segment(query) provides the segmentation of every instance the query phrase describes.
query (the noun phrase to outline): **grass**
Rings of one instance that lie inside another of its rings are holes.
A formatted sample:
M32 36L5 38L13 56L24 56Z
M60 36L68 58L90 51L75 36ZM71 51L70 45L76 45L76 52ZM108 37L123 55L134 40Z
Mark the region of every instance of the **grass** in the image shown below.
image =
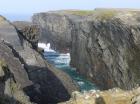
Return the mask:
M62 12L74 15L83 16L87 16L93 14L97 19L102 20L108 20L114 17L117 13L117 11L113 10L67 10Z
M4 60L0 60L0 66L3 67L7 67L7 66Z
M69 10L65 11L65 12L73 15L84 16L90 15L94 13L94 10Z
M112 10L105 11L101 10L103 11L96 11L98 12L97 19L104 20L108 20L114 17L116 17L114 16L118 13L117 12Z

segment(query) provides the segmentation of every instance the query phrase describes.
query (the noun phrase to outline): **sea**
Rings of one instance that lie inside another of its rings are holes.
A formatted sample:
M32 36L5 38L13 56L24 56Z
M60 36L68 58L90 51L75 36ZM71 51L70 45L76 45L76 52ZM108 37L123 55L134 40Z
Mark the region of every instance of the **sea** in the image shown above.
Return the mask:
M89 81L83 76L79 74L76 70L76 68L71 67L70 64L70 53L61 53L57 52L50 48L51 47L49 42L48 44L42 43L38 43L38 47L43 48L44 50L44 54L43 54L45 59L51 64L52 64L59 70L63 70L65 72L78 84L81 91L81 92L85 91L94 90L99 90L99 89L96 84L93 83Z

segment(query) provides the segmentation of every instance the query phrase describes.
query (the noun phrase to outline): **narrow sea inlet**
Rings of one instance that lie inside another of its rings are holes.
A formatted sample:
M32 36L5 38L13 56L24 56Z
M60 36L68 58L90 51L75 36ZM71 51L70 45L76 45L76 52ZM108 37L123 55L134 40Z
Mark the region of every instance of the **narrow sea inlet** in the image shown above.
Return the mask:
M70 55L69 53L63 54L57 52L51 49L50 48L50 44L44 45L46 44L39 44L39 48L40 47L44 48L44 55L45 59L47 59L49 63L53 64L54 66L60 70L62 70L68 74L68 76L69 74L71 78L79 85L81 92L86 91L92 90L96 90L99 89L96 85L92 83L82 76L77 73L75 68L73 68L69 65L70 61Z

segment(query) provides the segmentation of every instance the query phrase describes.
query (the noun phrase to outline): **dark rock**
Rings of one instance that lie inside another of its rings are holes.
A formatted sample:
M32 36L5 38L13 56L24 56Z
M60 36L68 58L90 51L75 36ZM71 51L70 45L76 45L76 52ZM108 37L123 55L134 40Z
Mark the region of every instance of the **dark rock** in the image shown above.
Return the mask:
M25 39L28 40L28 43L29 41L32 45L36 45L37 44L39 39L40 39L40 31L41 33L40 28L39 26L29 22L23 21L17 21L12 23L14 24L14 25L17 29L20 34L23 34L21 35L25 37L23 38L27 38Z
M23 88L31 85L33 83L29 80L28 75L26 71L23 66L18 57L16 57L16 53L14 53L14 51L7 45L5 45L1 43L0 46L0 59L2 59L6 62L8 66L10 71L11 71L11 74L12 72L14 76L16 81L17 82L22 85L20 86Z
M11 48L4 43L2 42L0 42L0 90L1 88L0 95L0 104L33 104L30 101L28 96L26 96L22 89L23 88L31 85L32 84L31 81L29 81L27 74L25 71L25 70L22 65L18 59L18 58L15 57L13 52L12 52Z

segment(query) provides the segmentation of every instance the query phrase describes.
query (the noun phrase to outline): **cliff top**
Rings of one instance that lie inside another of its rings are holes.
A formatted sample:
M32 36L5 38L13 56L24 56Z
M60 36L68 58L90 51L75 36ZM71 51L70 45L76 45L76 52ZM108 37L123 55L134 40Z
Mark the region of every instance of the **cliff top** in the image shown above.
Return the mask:
M123 22L127 24L132 24L130 25L136 24L134 25L139 24L140 16L140 9L129 9L125 8L127 9L111 8L110 9L104 8L97 8L94 10L63 10L53 11L38 13L34 14L34 16L36 15L40 15L44 16L46 15L48 16L53 15L68 16L72 20L76 21L74 20L78 21L76 20L80 21L87 20L85 21L89 20L93 20L91 21L96 20L94 21L98 20L102 21L111 20L115 18L118 18Z
M32 26L34 24L32 22L22 21L14 21L12 24L19 28L23 28L27 26Z
M117 13L118 12L140 12L140 9L135 9L123 8L125 9L117 8L97 8L93 10L78 10L74 9L66 10L58 10L54 11L42 12L40 13L50 13L63 14L61 15L68 14L74 15L85 16L95 14L98 12L108 12L112 11ZM36 14L38 14L37 12Z

